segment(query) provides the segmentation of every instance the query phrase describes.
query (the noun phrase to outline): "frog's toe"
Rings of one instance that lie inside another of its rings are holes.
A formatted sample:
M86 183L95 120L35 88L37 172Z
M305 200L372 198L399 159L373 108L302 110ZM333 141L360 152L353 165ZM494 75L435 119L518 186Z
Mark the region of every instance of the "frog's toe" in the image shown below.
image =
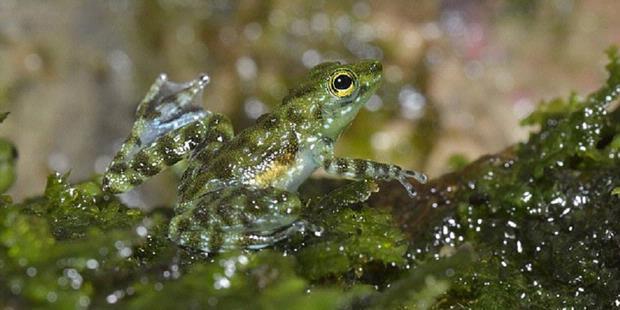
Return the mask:
M319 237L323 234L324 230L324 228L318 225L313 224L305 220L296 220L291 226L295 228L298 232L303 233L310 233L318 237Z
M414 187L411 184L407 178L408 177L403 176L396 179L403 185L403 186L406 190L408 194L411 198L414 198L416 196L416 192Z
M414 178L418 183L425 184L428 180L427 176L420 172L412 170L401 170L399 175L396 179L404 186L409 196L412 198L416 196L416 191L412 184L410 183L408 178Z
M428 181L428 177L424 174L420 172L412 170L403 170L402 173L405 177L413 178L420 183L424 184Z
M246 237L247 238L246 242L247 244L246 248L254 250L265 248L283 240L287 239L296 234L312 234L315 236L320 237L325 230L320 226L312 224L305 220L298 220L279 230L260 233L248 233Z

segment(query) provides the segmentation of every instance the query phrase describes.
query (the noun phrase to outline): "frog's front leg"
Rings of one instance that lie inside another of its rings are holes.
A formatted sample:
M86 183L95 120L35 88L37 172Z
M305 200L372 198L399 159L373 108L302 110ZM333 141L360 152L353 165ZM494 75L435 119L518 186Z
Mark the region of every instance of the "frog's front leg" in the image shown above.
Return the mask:
M411 197L415 197L415 190L407 178L412 178L421 183L426 183L427 179L426 175L416 171L404 169L396 165L381 163L373 161L361 159L342 158L334 156L333 149L333 144L328 140L324 140L319 149L319 159L323 167L327 173L351 179L395 180L399 181L405 188Z
M192 201L184 202L185 206L179 206L177 210L184 210L173 218L169 227L169 236L173 241L182 246L207 252L222 252L237 248L258 249L269 246L296 233L306 231L314 231L320 229L303 221L298 220L302 205L296 194L275 188L262 188L239 186L214 191L207 193Z

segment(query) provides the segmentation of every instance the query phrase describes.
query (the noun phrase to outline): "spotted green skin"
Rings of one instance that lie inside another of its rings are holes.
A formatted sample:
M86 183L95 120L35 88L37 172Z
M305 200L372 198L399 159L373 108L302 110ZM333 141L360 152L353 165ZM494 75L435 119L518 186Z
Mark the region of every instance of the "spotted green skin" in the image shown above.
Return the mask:
M296 193L297 188L315 170L322 167L329 173L346 178L364 180L399 180L411 196L415 193L407 178L412 177L423 183L426 179L423 174L393 165L358 159L339 158L334 155L334 143L379 85L382 77L382 65L374 60L344 65L334 62L324 63L312 68L305 80L290 92L273 112L261 116L254 125L235 135L230 122L225 116L200 109L194 102L208 82L208 77L204 76L185 84L170 83L163 75L158 78L138 108L136 121L131 133L113 160L103 179L103 189L117 194L126 191L182 159L187 158L189 166L182 176L178 190L178 200L169 229L169 237L179 245L206 252L221 252L237 248L258 249L269 246L293 234L301 232L319 232L323 229L300 219L302 204ZM330 88L331 78L343 70L353 73L353 93L340 98Z

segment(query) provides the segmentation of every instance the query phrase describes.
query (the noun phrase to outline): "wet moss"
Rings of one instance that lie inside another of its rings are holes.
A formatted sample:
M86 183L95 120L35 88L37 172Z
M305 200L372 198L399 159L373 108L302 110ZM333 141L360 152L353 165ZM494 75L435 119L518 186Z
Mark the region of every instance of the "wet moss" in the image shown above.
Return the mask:
M611 194L620 182L618 152L612 142L620 134L617 120L618 110L609 111L609 105L620 94L620 63L616 48L609 51L610 64L606 67L611 75L604 87L583 99L573 95L566 100L555 100L544 105L525 122L541 125L541 131L532 135L529 141L505 152L503 157L479 162L476 170L469 170L466 175L468 187L455 193L455 200L459 202L454 217L459 225L454 231L477 244L477 250L487 259L480 261L474 270L464 273L453 290L462 293L469 290L464 299L475 306L494 305L550 306L554 308L567 306L586 307L617 306L619 301L617 293L619 273L617 261L618 247L616 236L620 231L620 226L613 219L618 217L618 197Z
M608 51L610 59L608 81L600 90L584 98L573 95L566 100L557 99L543 105L524 123L540 125L540 131L531 135L528 142L517 145L497 154L484 157L458 172L443 177L418 188L420 194L414 202L398 204L399 198L388 195L376 199L377 203L396 205L394 212L423 260L446 247L457 246L464 242L472 243L480 259L469 268L457 271L457 278L441 305L481 308L576 307L611 307L619 304L617 292L619 275L617 260L618 250L617 237L620 227L613 219L618 217L618 196L612 193L620 182L618 152L614 142L620 133L617 120L620 113L617 109L609 110L609 104L616 99L620 91L620 64L616 49Z
M295 273L295 259L268 250L256 254L230 253L220 255L207 263L195 264L177 281L167 281L163 278L159 281L154 281L136 286L135 294L140 297L130 300L128 304L130 308L143 309L147 307L166 308L188 308L241 309L249 306L268 309L286 308L305 309L323 309L336 308L350 302L352 298L370 290L361 287L345 292L336 287L322 287L310 288L308 281ZM170 279L182 276L175 270L169 272Z
M619 233L620 172L620 110L609 107L620 91L620 62L616 50L610 50L609 79L600 90L584 98L573 95L546 103L524 123L541 127L526 142L485 157L425 185L416 185L418 195L412 200L398 183L352 182L315 180L303 191L308 205L304 218L324 228L320 234L301 234L264 251L242 251L210 255L177 247L167 239L167 225L173 213L167 207L145 212L127 207L115 197L101 193L98 179L73 185L63 175L51 174L44 195L14 204L9 196L0 196L0 305L11 308L53 307L57 308L120 307L244 308L251 304L259 308L429 308L470 307L474 308L613 307L620 303Z

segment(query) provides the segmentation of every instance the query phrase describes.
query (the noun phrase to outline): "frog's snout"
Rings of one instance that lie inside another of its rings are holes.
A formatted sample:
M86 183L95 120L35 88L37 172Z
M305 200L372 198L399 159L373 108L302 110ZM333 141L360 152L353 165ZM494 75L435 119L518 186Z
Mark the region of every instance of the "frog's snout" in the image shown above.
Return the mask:
M373 61L370 66L370 71L375 73L379 73L382 72L382 65L381 63L377 61Z
M373 60L367 60L362 63L362 68L361 72L363 72L360 77L361 81L370 88L374 91L382 79L383 71L382 73L383 67L380 61Z

